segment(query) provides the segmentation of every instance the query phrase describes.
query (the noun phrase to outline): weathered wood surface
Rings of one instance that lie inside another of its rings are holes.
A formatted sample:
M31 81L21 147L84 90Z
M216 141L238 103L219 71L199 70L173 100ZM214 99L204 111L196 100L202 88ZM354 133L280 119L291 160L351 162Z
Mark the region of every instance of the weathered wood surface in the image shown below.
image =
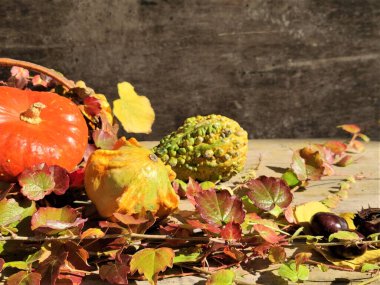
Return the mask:
M336 212L354 212L361 209L362 206L380 207L380 174L379 170L380 154L380 142L371 142L366 147L366 151L362 154L355 155L356 163L344 168L335 168L336 172L334 176L324 178L322 181L312 182L306 191L295 193L295 204L315 200L319 200L324 198L332 191L336 191L339 184L343 179L353 175L357 175L363 178L357 181L349 191L349 196L347 200L342 201ZM256 173L259 175L280 176L280 174L272 170L272 167L276 167L285 168L290 166L292 151L305 146L309 143L323 142L327 140L257 140L255 141L250 141L249 148L248 159L246 170L256 167L261 156L261 163ZM340 285L357 284L364 280L370 278L368 274L353 272L346 272L331 270L325 273L320 272L318 268L311 271L310 280L304 284L333 285ZM270 284L281 285L288 284L276 276L273 270L277 267L273 266L268 268L269 264L260 260L251 263L244 268L253 274L246 277L249 282L266 285ZM159 284L186 285L194 284L199 285L205 284L205 279L200 277L186 277L182 278L171 278L160 281ZM91 279L84 284L102 285L107 284L101 281ZM191 207L186 201L182 201L180 209L190 209ZM144 285L149 285L144 281L139 281L131 284ZM150 146L154 146L155 142L148 142L144 145ZM318 254L314 254L313 259L318 258Z
M0 12L0 55L35 62L59 70L73 80L83 79L99 92L115 99L117 82L126 80L134 84L138 92L149 96L157 114L153 133L144 139L158 139L177 128L186 117L198 114L219 113L237 119L253 138L331 137L342 134L334 126L345 123L359 123L372 138L380 138L379 116L380 36L380 0L346 0L332 1L304 0L296 1L262 0L107 0L26 0L8 1L2 0Z

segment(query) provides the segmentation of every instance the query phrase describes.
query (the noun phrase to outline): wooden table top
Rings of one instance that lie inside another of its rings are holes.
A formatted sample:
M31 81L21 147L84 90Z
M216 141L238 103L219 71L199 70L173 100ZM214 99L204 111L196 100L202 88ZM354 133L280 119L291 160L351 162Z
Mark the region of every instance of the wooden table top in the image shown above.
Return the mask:
M348 198L340 203L334 212L355 212L369 205L372 207L380 207L380 142L371 142L366 145L366 149L363 153L354 155L355 162L347 167L335 167L335 175L327 177L323 177L322 181L312 181L306 191L295 193L294 203L297 204L313 200L316 201L323 199L332 191L336 190L342 180L350 176L357 176L363 178L357 180L350 190ZM272 139L268 140L251 140L249 144L248 159L246 164L245 171L256 168L260 160L259 168L255 171L257 175L263 175L279 177L281 174L274 171L274 167L286 168L290 166L292 154L294 150L301 148L310 144L326 142L329 139ZM303 284L318 284L325 285L330 284L339 285L357 284L371 277L369 274L354 272L346 272L333 270L323 273L316 268L311 270L309 281ZM277 266L270 266L265 262L259 260L252 265L253 275L246 278L253 283L260 284L280 285L288 283L279 278L270 270ZM200 285L205 284L205 279L198 277L186 277L182 278L173 278L160 281L158 284L166 285L177 284L186 285L195 284ZM186 200L182 200L180 207L185 208L191 207ZM155 142L144 142L145 145L150 147L155 145ZM149 283L140 281L135 284L142 285L146 285Z
M320 181L311 182L306 191L295 193L295 199L293 203L297 204L314 200L320 200L326 197L330 192L335 190L343 179L353 175L357 175L362 178L355 183L349 191L349 197L340 203L339 207L333 211L340 212L355 212L369 205L373 207L380 207L380 177L379 173L380 149L380 142L371 142L366 145L365 153L359 154L355 154L355 163L346 167L335 167L336 172L334 176L325 177ZM275 140L253 140L249 142L248 160L244 171L256 168L260 160L261 161L255 174L279 177L281 174L274 172L274 167L286 168L290 166L292 153L295 150L313 143L322 143L328 140L322 139L277 139ZM303 284L346 284L357 284L366 279L370 278L369 274L354 272L347 272L330 270L326 273L322 273L319 269L312 269L309 280ZM252 284L264 284L278 285L289 284L274 274L277 265L269 265L266 261L258 260L252 263L250 272L251 274L246 276L248 282L252 282ZM190 277L174 278L162 280L158 284L172 285L176 284L181 285L188 285L193 284L200 285L205 284L205 279L201 277L191 276ZM91 279L87 279L83 284L88 285L98 285L109 284L99 280ZM186 200L182 200L180 204L180 209L187 209L192 208ZM130 284L147 285L150 284L145 281L130 281ZM156 142L143 142L144 145L150 147L156 145Z

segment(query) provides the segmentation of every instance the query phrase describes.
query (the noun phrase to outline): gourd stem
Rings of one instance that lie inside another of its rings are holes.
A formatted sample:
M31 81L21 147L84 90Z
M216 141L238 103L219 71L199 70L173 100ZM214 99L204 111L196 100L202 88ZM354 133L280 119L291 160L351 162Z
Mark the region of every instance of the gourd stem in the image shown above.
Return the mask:
M24 112L20 114L20 120L21 120L28 123L37 125L38 124L42 121L40 117L41 110L45 108L47 106L40 102L35 102L37 103L34 103Z
M70 89L75 87L74 83L69 80L55 71L51 69L32 63L24 61L7 58L0 58L0 65L7 66L17 66L38 72L42 73L52 78L60 84L69 89Z

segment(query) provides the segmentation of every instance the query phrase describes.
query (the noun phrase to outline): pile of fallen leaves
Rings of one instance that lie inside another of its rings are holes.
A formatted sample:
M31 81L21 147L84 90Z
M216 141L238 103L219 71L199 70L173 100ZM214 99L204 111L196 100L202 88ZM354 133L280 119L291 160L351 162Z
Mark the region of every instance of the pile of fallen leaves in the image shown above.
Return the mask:
M199 183L190 178L187 183L176 180L173 185L179 195L193 206L192 210L175 212L165 219L159 219L148 212L143 218L115 213L111 219L101 219L86 196L83 187L83 169L89 154L96 148L107 149L116 143L118 127L112 116L112 112L128 132L150 132L150 127L154 119L154 113L147 98L137 95L129 83L122 83L118 85L120 98L116 100L112 111L104 95L97 94L82 82L75 84L69 89L65 89L49 78L41 75L30 76L26 69L13 67L11 77L5 84L25 88L50 90L70 98L78 104L86 118L90 130L89 147L82 164L69 173L63 168L43 164L23 171L16 183L0 182L0 267L7 284L79 284L87 278L96 276L112 284L128 284L128 280L147 280L152 284L157 284L158 279L174 276L201 275L207 277L207 284L253 284L245 280L238 269L255 260L266 260L274 264L281 264L276 272L282 279L298 282L307 280L312 265L324 272L331 269L350 271L375 272L379 270L380 251L378 247L380 232L363 238L344 230L325 241L319 236L313 235L310 230L310 220L316 212L333 212L341 200L347 199L350 186L360 177L348 177L340 183L340 189L323 200L294 205L293 198L298 191L307 189L310 181L315 181L334 174L334 166L345 167L355 161L355 154L364 151L364 142L370 141L355 124L338 126L352 135L348 142L334 141L310 145L294 151L289 167L276 177L256 176L254 171L242 176L241 180L232 186L208 182ZM326 249L330 246L360 244L368 244L368 249L364 254L349 260L336 258ZM305 246L321 253L326 260L313 260L310 252L299 252L293 257L289 256L286 249ZM355 228L353 212L343 215L351 229ZM166 273L167 267L179 269Z

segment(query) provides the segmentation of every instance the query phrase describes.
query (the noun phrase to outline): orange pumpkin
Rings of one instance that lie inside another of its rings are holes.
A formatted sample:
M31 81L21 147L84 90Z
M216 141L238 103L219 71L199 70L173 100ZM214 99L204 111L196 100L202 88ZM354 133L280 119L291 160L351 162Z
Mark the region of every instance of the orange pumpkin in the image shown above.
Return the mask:
M3 87L0 87L0 181L11 181L26 168L43 162L49 165L58 165L70 171L81 161L87 145L88 139L88 131L86 123L78 107L70 100L66 98L50 92L39 92L8 87Z

